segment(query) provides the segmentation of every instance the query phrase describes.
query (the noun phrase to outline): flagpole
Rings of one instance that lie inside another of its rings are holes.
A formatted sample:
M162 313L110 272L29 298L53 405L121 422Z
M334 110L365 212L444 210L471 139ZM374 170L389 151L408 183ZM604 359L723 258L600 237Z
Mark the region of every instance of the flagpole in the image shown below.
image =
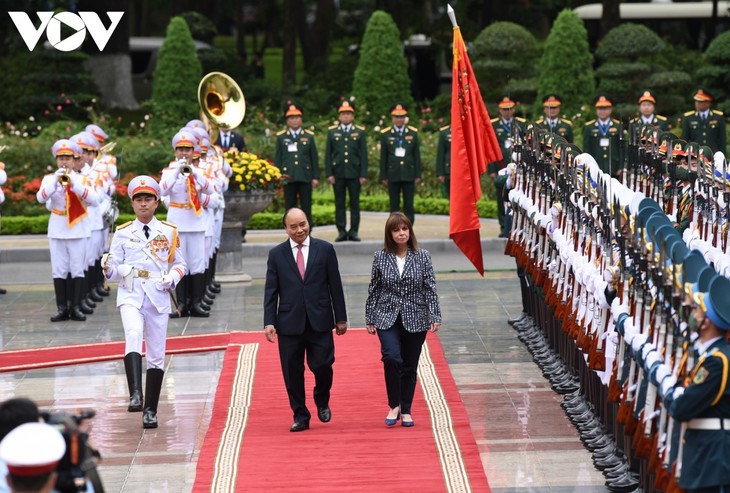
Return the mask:
M447 14L452 24L453 28L458 28L458 24L457 24L454 11L450 4L447 3Z

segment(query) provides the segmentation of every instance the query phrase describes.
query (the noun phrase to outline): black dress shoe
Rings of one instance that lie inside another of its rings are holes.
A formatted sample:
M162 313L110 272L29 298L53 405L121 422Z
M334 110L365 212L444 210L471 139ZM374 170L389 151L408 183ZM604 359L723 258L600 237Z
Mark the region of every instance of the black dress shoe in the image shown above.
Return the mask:
M304 431L309 429L309 422L307 421L295 421L290 428L290 432L297 432Z
M349 240L346 234L340 234L335 240L335 242L341 242Z
M348 236L350 241L359 242L361 241L361 239L357 234L357 233L350 232Z
M318 417L321 422L326 423L330 421L331 419L331 412L330 408L328 406L324 407L318 408Z
M148 408L143 411L143 429L153 429L158 427L158 421L156 411Z
M7 293L7 290L3 288L0 288L0 295L3 295Z

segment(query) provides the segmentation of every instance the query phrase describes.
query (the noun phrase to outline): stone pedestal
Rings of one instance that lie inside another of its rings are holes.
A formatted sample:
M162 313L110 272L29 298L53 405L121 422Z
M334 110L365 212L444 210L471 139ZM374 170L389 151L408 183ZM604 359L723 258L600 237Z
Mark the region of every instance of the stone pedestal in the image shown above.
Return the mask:
M218 252L216 270L216 279L222 282L229 282L250 281L251 277L243 272L242 251L242 228L246 227L253 215L266 209L273 199L274 191L229 191L224 194L225 206L220 247Z

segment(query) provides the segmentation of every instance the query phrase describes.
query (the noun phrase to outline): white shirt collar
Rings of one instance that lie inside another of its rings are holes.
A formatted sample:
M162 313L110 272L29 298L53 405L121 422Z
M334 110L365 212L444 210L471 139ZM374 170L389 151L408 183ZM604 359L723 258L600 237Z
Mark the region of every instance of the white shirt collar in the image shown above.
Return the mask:
M708 348L723 336L718 336L707 341L703 342L698 341L697 348L699 354L701 355L708 350Z
M304 248L308 248L310 245L310 236L307 236L303 242L302 243L302 244ZM298 244L293 240L290 238L289 240L290 246L292 250L296 249Z

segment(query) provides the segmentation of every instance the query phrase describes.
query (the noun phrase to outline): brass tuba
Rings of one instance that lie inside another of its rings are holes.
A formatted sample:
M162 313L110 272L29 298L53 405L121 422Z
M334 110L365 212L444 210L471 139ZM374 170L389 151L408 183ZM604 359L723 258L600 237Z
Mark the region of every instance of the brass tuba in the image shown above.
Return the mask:
M218 139L218 128L221 127L233 129L239 126L243 120L246 109L245 98L239 86L230 76L220 72L211 72L204 76L198 86L198 101L203 115L202 119L210 126L211 147Z

